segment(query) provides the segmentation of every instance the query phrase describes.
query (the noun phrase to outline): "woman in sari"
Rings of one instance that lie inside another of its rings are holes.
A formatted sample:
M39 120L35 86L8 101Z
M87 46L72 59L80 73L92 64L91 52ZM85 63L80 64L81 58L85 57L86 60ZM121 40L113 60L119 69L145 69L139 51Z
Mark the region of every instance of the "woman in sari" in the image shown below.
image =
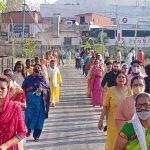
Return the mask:
M103 95L101 85L102 76L103 72L102 68L98 59L95 60L95 65L93 67L90 72L90 77L92 78L90 78L91 94L91 102L93 106L102 106L103 102L102 103L103 97Z
M117 110L115 118L115 122L118 130L119 132L120 130L126 121L131 120L134 114L135 110L135 98L139 93L144 92L145 86L144 78L139 76L134 77L131 81L131 87L132 95L127 97L122 100Z
M4 71L4 75L6 75L10 80L10 100L18 102L19 105L20 103L20 107L21 106L23 110L25 110L26 104L26 100L25 93L21 87L15 83L13 73L11 69L5 69Z
M116 78L116 86L111 87L107 90L106 95L104 99L103 110L99 120L99 124L98 125L99 129L102 129L103 125L103 121L105 116L107 115L107 138L105 148L107 150L112 150L114 149L114 145L117 137L118 132L119 132L116 127L115 122L115 116L117 109L119 105L122 100L122 99L131 94L130 89L126 86L127 82L127 77L124 73L124 72L121 71L117 73Z
M27 108L26 106L25 115L25 120L28 131L27 136L30 136L31 130L34 130L33 135L34 141L37 142L39 141L39 138L41 134L43 126L47 111L46 109L47 109L46 105L49 100L49 94L48 90L49 88L47 84L46 85L46 80L42 74L42 69L41 65L37 64L35 66L34 65L33 74L29 75L25 80L23 83L22 87L24 90L26 94Z
M88 85L87 86L87 93L88 97L91 97L91 85L92 87L91 82L91 77L90 73L92 68L93 68L95 60L95 58L96 57L92 56L89 63L86 65L86 69L88 70L87 81Z
M140 93L135 99L135 110L136 110L131 120L131 121L126 122L123 126L117 138L114 150L150 150L150 95L147 93Z
M89 63L92 56L90 52L90 49L88 49L86 50L85 63L85 76L89 75L88 74L88 71L87 66Z
M25 130L25 126L23 112L19 104L13 101L10 101L9 95L10 93L9 83L9 79L5 76L3 75L4 76L0 76L0 150L17 150L17 143L23 139L23 137L24 139L26 134Z

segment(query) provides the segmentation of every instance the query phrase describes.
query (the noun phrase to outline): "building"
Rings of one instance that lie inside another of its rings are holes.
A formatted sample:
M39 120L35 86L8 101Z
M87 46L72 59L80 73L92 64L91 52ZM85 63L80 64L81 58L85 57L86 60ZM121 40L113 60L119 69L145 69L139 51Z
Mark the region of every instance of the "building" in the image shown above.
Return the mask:
M30 11L21 12L23 11L13 11L11 12L5 12L1 14L2 21L1 25L0 40L5 44L1 44L1 46L6 44L4 43L6 43L9 45L13 43L13 42L15 43L15 47L16 51L20 51L18 50L21 49L23 45L23 39L25 38L29 38L36 39L36 37L37 33L42 32L42 24L40 23L41 19L40 13L36 11L28 12ZM7 46L6 46L4 47L9 47ZM40 41L39 42L40 44Z
M112 19L111 17L106 16L94 13L84 13L86 14L82 14L76 15L76 22L77 22L81 25L86 25L84 24L88 25L92 25L102 27L111 26L115 25L115 23Z
M44 32L42 32L38 33L38 38L36 39L42 41L42 45L47 45L51 47L78 47L80 44L80 33L77 27L73 22L75 22L74 18L72 21L67 19L68 18L62 18L58 15L57 14L52 17L48 18L45 18L41 19L45 22L43 22L43 26ZM45 23L46 21L46 25Z

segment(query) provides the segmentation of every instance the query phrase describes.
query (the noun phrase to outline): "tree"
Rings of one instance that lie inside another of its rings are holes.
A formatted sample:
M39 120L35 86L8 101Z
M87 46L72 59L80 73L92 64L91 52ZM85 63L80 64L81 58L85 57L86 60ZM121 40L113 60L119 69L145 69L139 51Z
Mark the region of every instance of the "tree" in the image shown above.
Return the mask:
M0 11L4 10L6 6L3 0L0 0Z
M106 48L104 44L96 44L94 45L95 47L96 52L102 53L103 54L106 49Z
M23 53L23 56L26 58L31 58L35 56L35 52L37 45L37 41L36 41L32 39L24 39Z
M103 44L106 38L107 38L107 34L106 33L102 31L103 32L100 32L95 40L95 43L99 43Z
M98 35L96 39L95 38L95 43L97 44L94 44L95 48L96 51L103 54L106 49L105 45L105 41L107 38L107 34L103 31L101 31Z

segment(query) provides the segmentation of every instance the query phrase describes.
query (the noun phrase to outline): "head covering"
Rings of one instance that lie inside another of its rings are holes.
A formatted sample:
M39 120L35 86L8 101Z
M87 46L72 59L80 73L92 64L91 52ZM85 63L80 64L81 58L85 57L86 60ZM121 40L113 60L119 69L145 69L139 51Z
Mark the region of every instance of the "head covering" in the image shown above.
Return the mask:
M8 77L4 75L0 75L0 82L3 81L8 83L8 90L5 98L4 99L4 105L1 113L4 114L2 113L4 112L6 108L8 103L9 103L9 96L10 92L9 81ZM1 119L1 114L0 115L0 121Z
M13 118L13 115L15 112L16 103L14 103L11 101L10 100L10 92L9 81L8 77L4 75L0 75L0 81L4 81L8 83L8 89L6 97L4 99L4 105L2 109L2 112L0 112L0 126L1 126L9 121L12 116Z
M126 66L128 67L128 64L127 63L123 63L122 65L121 63L121 71L125 65Z
M9 79L5 76L0 75L0 80L3 81L8 82L8 89L6 97L4 99L4 105L1 112L0 113L0 130L3 134L0 137L0 145L7 142L9 140L13 137L17 135L17 134L23 138L25 137L25 128L23 116L21 108L18 104L12 101L10 101L9 94L10 94ZM8 149L12 150L16 150L16 145L13 146Z
M10 80L14 80L14 74L12 70L10 69L5 69L3 73L3 74L9 78Z

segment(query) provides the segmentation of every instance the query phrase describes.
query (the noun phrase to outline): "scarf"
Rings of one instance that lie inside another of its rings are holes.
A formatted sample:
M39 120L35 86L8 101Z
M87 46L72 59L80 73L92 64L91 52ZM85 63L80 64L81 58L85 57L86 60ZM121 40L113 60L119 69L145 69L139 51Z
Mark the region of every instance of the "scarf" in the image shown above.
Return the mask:
M57 82L57 74L59 69L57 69L59 68L55 66L54 69L50 67L49 68L49 72L48 70L51 80L52 78L52 82L55 88L56 86L57 88L58 83Z
M6 97L4 99L4 105L2 111L1 113L0 111L0 126L1 126L9 121L13 116L15 112L16 103L15 103L11 101L10 100L10 87L8 87L8 91Z
M123 63L122 65L121 63L121 71L125 65L126 66L128 67L128 64L127 63Z
M147 150L147 148L145 136L145 129L142 125L139 119L139 118L136 113L133 115L131 122L132 120L133 127L137 136L138 140L142 150Z

